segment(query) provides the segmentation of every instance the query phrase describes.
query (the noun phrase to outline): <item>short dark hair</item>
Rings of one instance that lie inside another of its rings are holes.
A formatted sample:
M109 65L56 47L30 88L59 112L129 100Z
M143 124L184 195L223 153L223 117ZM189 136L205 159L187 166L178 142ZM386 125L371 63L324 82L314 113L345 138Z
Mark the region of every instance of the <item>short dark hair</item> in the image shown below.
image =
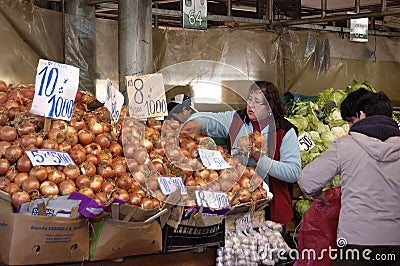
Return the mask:
M357 109L357 105L360 99L365 95L371 94L372 92L364 88L361 88L348 94L341 104L340 109L342 119L346 121L350 121L352 117L357 117L358 115L359 110Z
M393 106L390 100L387 95L383 92L379 92L377 93L373 93L365 95L361 97L357 105L357 109L358 109L360 113L361 111L365 113L367 117L375 115L381 115L389 117L392 117L393 111Z

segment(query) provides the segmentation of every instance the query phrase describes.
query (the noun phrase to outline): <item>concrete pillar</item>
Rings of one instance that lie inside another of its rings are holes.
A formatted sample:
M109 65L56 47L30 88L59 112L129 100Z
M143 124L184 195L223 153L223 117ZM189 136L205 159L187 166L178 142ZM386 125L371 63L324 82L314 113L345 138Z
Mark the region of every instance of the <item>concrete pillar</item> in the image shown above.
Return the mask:
M65 11L64 22L65 33L64 37L65 51L64 60L66 64L72 65L78 67L80 70L80 74L79 89L93 93L95 93L95 35L95 8L88 5L88 0L70 0L65 2Z
M119 0L118 43L119 73L119 88L125 99L125 105L129 101L126 88L125 76L148 74L153 72L152 59L152 0Z

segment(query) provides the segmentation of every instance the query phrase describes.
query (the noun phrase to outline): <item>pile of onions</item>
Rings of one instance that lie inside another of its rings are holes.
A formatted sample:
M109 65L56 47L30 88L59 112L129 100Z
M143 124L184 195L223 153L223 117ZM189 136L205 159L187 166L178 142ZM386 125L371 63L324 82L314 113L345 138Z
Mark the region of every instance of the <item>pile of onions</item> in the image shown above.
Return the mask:
M145 209L152 209L160 207L160 201L145 190L136 180L127 168L127 162L124 156L119 130L121 123L112 126L109 112L104 106L92 111L87 111L86 107L94 97L89 94L78 91L71 121L57 120L53 119L49 131L44 133L44 118L29 113L34 93L34 85L11 85L7 86L5 82L0 80L0 152L0 189L10 194L13 206L17 208L21 204L40 197L55 197L59 195L67 195L76 191L94 199L100 204L107 205L115 198L122 200L126 203L136 205ZM68 152L76 165L58 166L33 166L24 151L32 149L53 149ZM126 110L125 106L121 112L121 122L125 116Z
M126 106L122 108L119 123L111 124L109 112L104 106L88 112L87 107L94 96L78 91L72 118L68 121L53 119L48 131L44 132L44 118L29 113L34 93L34 85L7 85L0 80L0 166L0 189L10 194L15 208L38 197L55 197L59 195L68 195L75 191L95 199L99 204L108 205L115 197L128 204L135 205L145 209L159 208L166 197L161 191L158 182L158 176L170 176L181 177L189 193L182 196L181 203L188 207L196 204L194 191L200 189L226 192L233 205L266 198L268 193L262 186L262 180L253 169L242 164L238 158L230 156L222 147L218 146L206 136L186 137L179 134L180 124L173 120L160 121L151 118L145 122L132 118L126 117ZM52 149L68 152L76 165L58 166L33 166L24 152L32 149ZM223 157L233 168L214 170L206 169L199 158L198 149L210 149L220 151ZM255 146L260 143L255 140Z
M209 190L219 192L226 192L233 205L266 199L268 192L262 187L262 178L256 173L254 168L243 165L237 157L230 156L221 146L217 146L208 136L200 135L193 138L179 134L180 124L174 120L165 120L163 124L158 120L148 119L146 123L129 117L124 123L122 130L124 153L128 163L128 167L136 181L161 201L165 198L157 181L157 176L181 177L187 188L188 194L182 196L182 203L186 206L196 206L195 190ZM204 167L199 157L198 149L220 150L222 156L233 168L218 170L211 170ZM263 139L252 135L252 143L258 146L263 144Z

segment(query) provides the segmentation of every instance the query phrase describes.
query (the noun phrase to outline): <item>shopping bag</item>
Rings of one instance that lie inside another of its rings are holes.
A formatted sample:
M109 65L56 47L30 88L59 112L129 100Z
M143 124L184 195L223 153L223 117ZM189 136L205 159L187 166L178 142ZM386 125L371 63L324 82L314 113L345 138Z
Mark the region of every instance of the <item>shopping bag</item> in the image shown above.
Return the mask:
M312 204L302 219L298 235L298 258L294 265L298 266L331 265L332 262L328 254L330 254L329 250L336 249L337 247L336 241L337 237L337 232L341 202L341 191L340 187L334 187L325 191L326 197L330 204L331 205L325 205L320 199L314 199Z

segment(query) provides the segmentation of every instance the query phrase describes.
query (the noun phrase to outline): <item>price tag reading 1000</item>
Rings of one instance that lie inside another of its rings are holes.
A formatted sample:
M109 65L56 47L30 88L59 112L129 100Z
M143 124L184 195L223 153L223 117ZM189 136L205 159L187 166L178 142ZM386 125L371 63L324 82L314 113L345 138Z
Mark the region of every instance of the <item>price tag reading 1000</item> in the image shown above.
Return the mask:
M65 120L70 120L73 112L74 103L79 83L79 69L75 67L40 59L37 70L35 90L35 94L30 112L47 117Z
M162 75L158 73L156 74L152 74L141 76L126 76L127 85L127 89L129 97L129 112L130 116L140 119L151 117L160 117L168 115L167 110L167 105L165 96L165 92Z

